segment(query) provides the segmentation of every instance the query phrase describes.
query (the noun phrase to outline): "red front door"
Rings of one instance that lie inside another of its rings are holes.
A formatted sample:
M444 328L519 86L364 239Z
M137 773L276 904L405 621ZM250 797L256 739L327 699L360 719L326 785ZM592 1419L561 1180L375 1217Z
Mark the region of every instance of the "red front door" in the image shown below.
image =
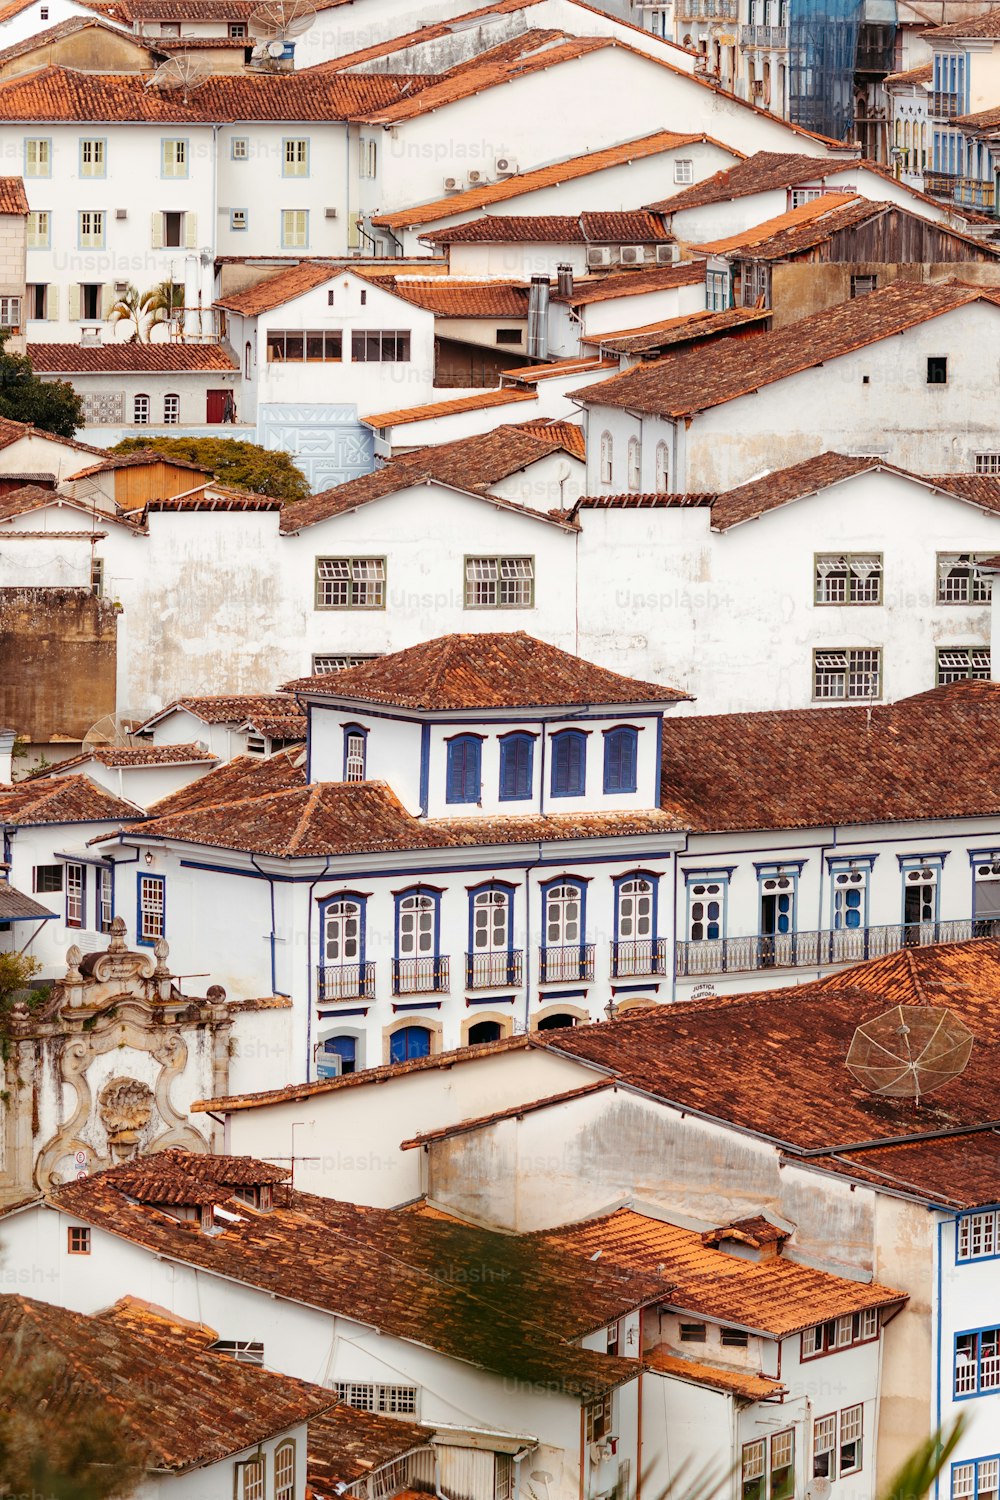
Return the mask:
M225 390L217 390L209 389L206 394L206 423L211 424L223 423L227 396L229 393Z

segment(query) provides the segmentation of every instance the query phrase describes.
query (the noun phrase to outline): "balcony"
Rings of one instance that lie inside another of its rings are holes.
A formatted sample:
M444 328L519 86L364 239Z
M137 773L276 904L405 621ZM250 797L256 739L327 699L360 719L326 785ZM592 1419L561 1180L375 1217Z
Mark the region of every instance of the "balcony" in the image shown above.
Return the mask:
M953 182L953 197L955 202L963 206L992 212L995 208L995 187L993 182L967 178L955 178Z
M375 962L321 966L317 969L317 996L320 1003L335 1001L360 999L373 1000L375 989Z
M975 937L1000 937L1000 920L971 919L881 926L843 930L825 930L680 943L676 944L676 971L678 977L694 977L780 968L820 968L840 964L853 964L884 956L906 948L965 941Z
M931 195L950 198L959 179L955 174L927 171L924 175L924 190Z
M465 986L469 989L483 989L504 986L521 986L523 982L523 951L517 950L495 952L467 953L465 957Z
M931 119L948 119L957 117L960 112L960 95L956 92L934 92L931 97L930 114Z
M752 46L782 50L788 47L788 27L784 25L745 25L740 28L740 42L743 47Z
M394 995L429 993L447 993L450 988L450 956L426 956L392 960L392 991Z
M613 977L660 975L666 973L666 945L663 939L611 943L611 972Z
M594 976L594 966L595 944L577 944L561 946L542 946L539 951L540 964L539 979L541 983L568 981L592 980Z

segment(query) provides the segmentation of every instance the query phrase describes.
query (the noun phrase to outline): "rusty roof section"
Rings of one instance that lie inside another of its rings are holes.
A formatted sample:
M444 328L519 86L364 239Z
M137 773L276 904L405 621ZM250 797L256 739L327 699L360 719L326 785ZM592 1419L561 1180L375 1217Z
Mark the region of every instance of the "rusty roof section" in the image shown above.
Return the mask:
M519 384L530 386L552 379L564 379L601 370L616 370L620 368L618 360L607 360L599 355L585 355L508 369L501 372L501 381L513 381Z
M643 268L577 279L571 292L562 293L554 291L550 300L576 307L592 303L698 284L706 278L704 260L676 261L668 266Z
M96 761L107 767L124 769L196 764L216 765L220 758L194 742L164 745L97 746L48 768L31 778L35 782L62 774L70 767Z
M140 467L153 464L162 464L168 467L190 471L211 476L212 471L209 467L169 455L154 448L146 448L124 453L108 453L102 461L82 469L69 476L73 481L125 468Z
M336 699L389 704L419 711L442 712L471 709L662 703L687 697L677 689L626 677L573 655L521 631L446 635L342 671L299 680L287 686Z
M94 345L56 343L27 345L27 352L35 371L42 374L55 373L193 373L203 371L231 371L238 368L231 356L218 344L187 344L164 341L153 343L119 341Z
M893 203L869 199L850 194L825 193L822 197L802 204L786 213L729 237L693 247L699 253L711 255L741 255L754 260L773 260L789 258L805 253L842 232L856 228L882 215L926 222L913 212ZM978 257L998 257L1000 251L982 240L942 225L935 228L959 241Z
M401 426L477 410L485 410L495 407L501 407L525 401L537 401L537 394L533 391L526 391L506 387L480 394L446 399L432 403L362 416L360 421L376 429Z
M306 261L280 270L246 289L217 298L214 305L245 317L253 317L272 310L334 279L344 269L315 261Z
M434 1434L432 1429L404 1419L341 1405L308 1420L308 1488L315 1500L335 1500L342 1486L367 1477L383 1466L415 1450L426 1446Z
M887 75L883 81L885 86L931 83L933 75L933 62L927 62L916 67Z
M29 210L22 177L4 176L0 178L0 214L20 216L26 216Z
M157 817L187 813L200 808L218 806L301 787L307 784L304 746L298 745L265 757L240 755L162 798L148 809L151 815Z
M681 133L665 130L599 150L564 159L441 199L373 217L373 223L393 228L405 228L453 217L547 187L556 186L614 167L698 142L720 143L701 133ZM741 153L725 147L737 158Z
M899 1304L907 1299L907 1293L882 1285L851 1280L787 1259L783 1253L761 1261L749 1260L704 1243L701 1233L623 1208L607 1216L541 1233L539 1239L590 1258L594 1254L632 1271L661 1277L670 1289L666 1299L671 1306L725 1324L745 1327L779 1340L840 1315Z
M584 212L573 215L488 215L421 236L422 241L433 244L569 243L573 244L667 242L671 240L659 217L645 210L638 211Z
M143 513L204 511L221 512L279 512L283 510L286 502L280 498L259 493L231 490L223 486L209 483L184 494L159 497L145 501L142 507Z
M1000 8L994 8L983 14L927 30L921 33L924 39L933 42L946 43L953 39L977 38L1000 39Z
M133 804L115 796L85 775L75 774L58 778L49 778L38 784L31 779L8 787L0 786L0 825L25 827L46 824L134 821L143 817L142 811Z
M671 318L608 334L595 334L586 341L600 344L600 348L618 354L640 354L673 346L707 340L734 330L769 321L772 312L768 309L742 308L733 307L719 311L704 310Z
M893 336L974 302L1000 307L1000 289L974 287L953 281L927 284L898 281L893 285L804 318L794 324L745 339L725 339L709 347L689 348L629 370L600 383L569 393L570 398L586 404L618 407L675 418L688 417L752 393L766 386Z
M780 1398L787 1394L787 1387L777 1380L750 1370L713 1363L668 1353L664 1346L643 1353L644 1368L713 1390L737 1396L749 1401L756 1401Z
M82 1404L112 1408L133 1440L149 1453L148 1468L178 1475L218 1462L310 1420L335 1404L331 1391L242 1363L209 1349L215 1333L158 1309L127 1300L94 1317L15 1294L0 1296L0 1347L7 1366L31 1355L52 1359L59 1371L46 1406L46 1416L58 1423Z
M59 445L72 448L82 453L98 456L106 456L107 450L84 443L75 438L65 438L29 424L0 416L0 449L10 446L23 438L32 437L55 443Z
M646 205L652 212L670 214L683 210L814 182L820 184L829 175L838 174L866 164L862 158L822 158L810 155L759 151L727 168L662 200Z
M241 726L251 721L254 717L274 714L299 716L300 712L293 697L283 691L269 694L187 695L173 701L152 715L139 726L139 732L148 729L168 714L177 710L185 710L207 723ZM302 713L302 727L305 728L305 717Z
M815 1163L823 1169L891 1192L897 1191L954 1208L971 1209L995 1203L1000 1195L1000 1135L995 1128L986 1128L978 1132L862 1150L857 1149L825 1154Z
M635 1362L578 1348L575 1341L663 1295L662 1281L642 1273L584 1258L530 1237L513 1236L395 1210L364 1208L278 1186L273 1210L264 1214L249 1210L220 1185L218 1202L228 1213L210 1236L148 1203L135 1202L129 1184L135 1167L128 1163L57 1188L49 1199L58 1209L147 1249L280 1297L366 1324L506 1378L547 1382L547 1387L584 1401L637 1375ZM203 1158L204 1181L216 1175L217 1158ZM472 1265L481 1273L470 1287L465 1272ZM184 1173L183 1163L172 1163L166 1172Z
M457 29L463 29L474 20L522 11L538 4L541 0L497 0L492 3L437 22L429 22L415 30L369 45L313 65L303 71L328 72L352 69L363 63L391 55L429 41L449 36Z

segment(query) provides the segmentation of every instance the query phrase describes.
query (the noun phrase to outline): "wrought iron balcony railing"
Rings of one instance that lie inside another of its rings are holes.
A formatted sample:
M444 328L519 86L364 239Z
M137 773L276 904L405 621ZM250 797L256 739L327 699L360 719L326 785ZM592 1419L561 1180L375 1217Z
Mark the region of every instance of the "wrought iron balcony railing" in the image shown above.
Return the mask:
M914 946L965 941L975 937L1000 937L1000 920L966 919L838 930L819 930L760 936L749 936L676 944L676 976L689 977L777 968L816 968L839 964L854 964Z
M740 41L742 46L760 46L781 49L787 48L788 42L788 25L745 25L740 27Z
M956 202L963 206L992 211L995 206L995 185L991 182L969 178L958 178L953 181L953 196Z
M539 976L542 983L558 981L593 979L595 947L592 943L559 946L542 946L539 951L540 966Z
M375 990L375 962L320 966L317 971L317 994L319 1002L326 1002L361 998L373 999Z
M466 954L466 988L476 989L503 986L520 986L523 982L523 953L519 950Z
M448 992L450 987L450 957L441 955L398 959L392 959L392 989L393 995Z
M611 944L611 972L613 977L657 975L665 974L667 957L665 940L659 939L624 941Z
M954 118L960 113L960 95L956 92L946 92L940 91L932 93L930 112L931 118Z

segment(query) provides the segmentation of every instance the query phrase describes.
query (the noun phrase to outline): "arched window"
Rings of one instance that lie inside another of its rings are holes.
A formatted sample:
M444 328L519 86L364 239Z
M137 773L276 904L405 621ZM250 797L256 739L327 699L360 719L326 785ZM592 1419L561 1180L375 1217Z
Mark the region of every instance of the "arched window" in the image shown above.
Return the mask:
M178 425L180 418L180 396L175 393L169 393L164 396L163 403L163 420L165 425Z
M592 976L592 949L585 946L585 884L580 880L567 878L548 885L543 891L543 945L541 959L541 977L543 982L555 980L576 980Z
M364 898L346 894L325 902L321 908L322 930L322 960L319 973L318 998L322 1000L352 998L368 994L375 981L364 961L365 937L364 915L365 909Z
M358 1062L358 1039L353 1035L333 1035L322 1040L317 1055L317 1077L321 1079L352 1074L356 1071Z
M396 897L396 955L394 961L393 989L395 994L430 992L448 988L447 960L442 960L439 951L440 892L415 888Z
M291 1439L278 1444L274 1454L274 1500L295 1500L295 1480L296 1476L295 1443Z
M468 1045L473 1046L500 1040L504 1034L501 1024L496 1021L482 1021L472 1025L469 1029L468 1036Z
M615 881L615 940L613 956L613 972L614 976L662 973L661 951L656 935L656 884L653 878L643 872L636 872Z
M640 440L636 437L631 437L628 443L628 487L630 491L636 492L640 489L641 481L641 451Z
M637 764L638 730L631 726L620 726L605 732L604 740L604 768L603 789L606 794L631 793L637 790Z
M543 1030L558 1029L578 1025L578 1018L572 1015L563 1013L554 1013L546 1016L539 1020L537 1028L539 1031Z
M447 759L446 802L451 803L478 803L481 799L481 737L469 734L456 736L448 742Z
M244 371L245 379L252 380L252 346L249 340L245 342L244 361Z
M390 1039L390 1063L398 1063L430 1055L431 1032L426 1026L410 1025L394 1032Z
M469 943L466 981L468 987L488 987L516 982L513 974L512 931L512 888L501 884L492 884L470 892Z
M656 448L656 462L655 485L657 493L669 493L669 449L666 441L659 441Z
M363 782L366 778L366 747L368 731L362 725L351 724L344 727L344 759L343 780L347 782Z
M551 796L556 797L581 796L585 794L586 778L586 735L580 731L571 729L557 732L552 738Z
M605 484L611 484L613 479L613 440L610 432L606 431L601 433L600 444L600 483Z
M138 393L133 396L133 425L148 425L150 421L150 398L148 394Z
M515 732L502 737L500 741L500 775L499 800L526 800L532 796L532 783L534 736L526 733Z

